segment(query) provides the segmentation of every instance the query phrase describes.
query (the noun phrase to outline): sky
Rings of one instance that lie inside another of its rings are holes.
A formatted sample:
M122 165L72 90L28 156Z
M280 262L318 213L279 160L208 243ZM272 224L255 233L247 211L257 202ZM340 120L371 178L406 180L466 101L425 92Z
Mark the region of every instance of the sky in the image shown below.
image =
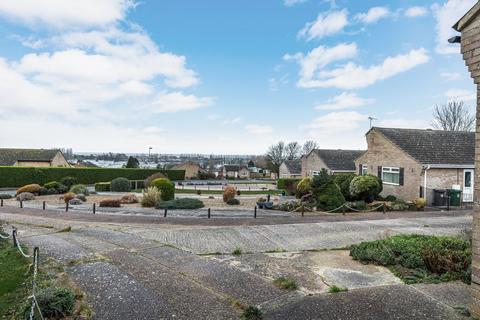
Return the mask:
M464 100L473 112L475 105L475 88L460 54L459 44L448 44L447 39L456 34L450 27L477 1L471 0L427 1L405 0L386 1L330 0L235 0L87 0L77 1L51 0L1 0L0 5L0 147L43 148L59 147L72 148L76 152L147 152L150 146L153 153L263 154L272 142L315 140L321 148L366 149L365 134L369 127L369 116L375 117L374 126L420 128L430 128L433 106L453 100Z

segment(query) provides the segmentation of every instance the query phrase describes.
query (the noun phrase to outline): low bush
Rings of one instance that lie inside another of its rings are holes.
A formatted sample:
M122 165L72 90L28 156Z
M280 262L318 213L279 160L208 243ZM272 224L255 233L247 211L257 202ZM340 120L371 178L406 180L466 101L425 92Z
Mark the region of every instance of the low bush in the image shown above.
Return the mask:
M38 193L39 196L51 195L58 194L58 191L57 193L56 189L49 189L42 187L41 187Z
M415 199L414 199L413 203L415 206L417 210L423 210L427 203L426 199L422 198L417 198Z
M117 192L130 192L131 190L131 184L129 180L125 178L121 177L118 178L114 179L113 179L110 184L110 191Z
M35 199L35 195L33 193L27 192L23 192L16 196L16 200L19 201L28 201L33 200Z
M239 200L234 198L235 199L231 199L226 202L227 205L240 205L240 201Z
M71 192L69 192L65 194L60 198L66 203L70 203L68 202L76 197L76 194Z
M386 201L393 202L397 201L397 197L392 195L388 195L383 199Z
M204 203L200 200L191 198L180 198L178 199L166 201L160 201L156 204L156 208L159 209L197 209L202 208L204 207Z
M332 285L331 288L330 286L328 292L331 293L337 293L344 292L348 291L348 289L343 287L340 287L336 285Z
M53 288L49 287L44 289L39 290L36 294L36 298L40 309L42 313L45 318L54 319L62 319L66 317L71 316L74 310L75 306L75 296L73 292L69 289L65 288Z
M405 202L400 200L396 200L398 201L393 202L389 207L390 210L395 211L405 211L409 209L409 205Z
M324 188L322 192L316 195L317 201L317 208L322 210L329 211L335 209L339 207L345 203L345 199L339 188L333 180L330 180Z
M173 182L172 182L168 179L162 178L161 178L153 180L151 185L155 187L160 191L161 195L160 194L161 200L166 201L173 200L175 196L175 186Z
M13 196L9 194L0 194L0 199L4 199L4 200L13 198Z
M350 192L350 186L351 182L356 176L355 174L351 173L343 173L345 174L340 174L334 175L334 180L335 182L339 187L346 201L354 201L356 200L352 195Z
M258 307L254 306L247 306L243 312L242 317L245 320L262 320L263 318L263 314L261 310Z
M301 198L305 195L306 195L312 191L311 182L312 184L312 180L310 177L306 177L299 181L296 187L296 197L300 199Z
M378 265L389 266L407 283L426 282L435 282L455 280L461 280L470 284L471 274L471 246L470 241L458 237L441 237L422 235L400 235L381 240L361 243L357 245L352 245L350 253L353 259L358 260L364 263L373 263Z
M376 176L370 175L365 175L363 176L358 176L352 179L349 188L350 193L353 198L357 200L363 200L369 204L375 200L382 190L382 184Z
M38 194L41 188L41 186L37 184L28 184L30 185L26 185L18 189L17 188L16 194L18 195L22 193L27 192L34 194Z
M158 172L151 175L144 180L144 187L146 188L150 187L152 183L154 180L162 178L164 179L168 178L162 173Z
M60 183L64 185L69 189L74 185L78 184L79 182L77 178L69 176L65 177L63 177L60 181Z
M69 192L71 192L75 194L82 194L86 196L90 195L89 194L89 192L86 186L81 184L75 184L77 185L73 185L70 189Z
M298 286L295 280L291 278L284 277L280 277L276 279L272 282L278 287L287 290L295 290L299 287Z
M132 204L140 202L137 196L133 194L128 194L130 195L125 195L120 198L122 204Z
M97 182L99 183L95 183L95 191L98 192L109 192L110 190L110 182Z
M223 193L223 201L226 203L230 200L234 199L236 194L236 189L234 186L228 185L224 188Z
M295 195L296 193L297 185L301 180L302 179L282 178L277 180L277 188L285 190L288 195Z
M56 190L58 194L62 194L68 192L68 188L64 185L59 182L55 181L54 181L43 184L45 185L42 186L47 189L52 189Z
M100 200L99 206L102 207L121 207L121 200L119 199L106 199L101 201Z
M161 196L161 192L155 187L148 187L147 189L143 190L142 195L141 203L142 207L155 207L156 205L160 200Z
M239 247L235 248L232 252L232 255L241 255L243 253L241 249L242 248L237 248Z

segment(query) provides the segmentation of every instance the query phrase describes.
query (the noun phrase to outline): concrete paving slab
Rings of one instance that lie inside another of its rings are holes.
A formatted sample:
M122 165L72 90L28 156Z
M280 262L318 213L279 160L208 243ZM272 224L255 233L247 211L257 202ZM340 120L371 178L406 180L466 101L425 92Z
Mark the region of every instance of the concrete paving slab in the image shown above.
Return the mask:
M26 238L20 240L21 244L27 244L29 248L34 248L32 247L38 246L40 250L40 259L44 259L46 256L55 258L57 260L63 262L67 262L72 260L81 259L89 257L93 255L93 253L86 250L82 247L62 238L59 234L52 234L46 235L33 236Z
M92 307L95 313L93 319L109 320L128 319L143 319L147 320L170 319L174 318L162 296L147 288L129 275L108 263L98 262L95 263L77 266L67 269L67 272L72 278L87 294L87 300Z
M417 290L405 285L396 285L373 288L369 288L334 294L324 294L312 296L298 297L293 301L288 301L284 304L276 303L271 310L268 305L262 306L265 311L264 319L278 319L301 320L305 319L346 320L388 320L392 319L399 320L448 320L465 319L451 308L423 294Z
M452 307L467 306L471 304L470 286L464 283L459 281L454 281L456 282L451 282L435 284L417 284L411 286L432 298L439 301Z

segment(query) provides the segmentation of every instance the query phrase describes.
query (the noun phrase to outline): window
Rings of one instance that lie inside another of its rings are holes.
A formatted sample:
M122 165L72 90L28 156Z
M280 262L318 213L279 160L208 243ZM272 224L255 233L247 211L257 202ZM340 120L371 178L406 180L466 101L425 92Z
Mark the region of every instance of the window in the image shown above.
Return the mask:
M388 184L396 185L400 185L400 169L395 167L382 167L382 179L383 183Z
M320 171L313 171L312 174L314 176L316 176L320 174Z
M368 165L364 164L362 164L361 171L361 175L367 175L368 173Z

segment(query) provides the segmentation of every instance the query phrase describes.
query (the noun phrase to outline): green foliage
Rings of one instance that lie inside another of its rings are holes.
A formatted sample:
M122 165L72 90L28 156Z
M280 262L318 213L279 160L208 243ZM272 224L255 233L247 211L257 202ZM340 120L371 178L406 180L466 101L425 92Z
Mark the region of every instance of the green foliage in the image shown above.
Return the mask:
M173 200L175 196L175 185L168 179L163 178L159 178L152 181L152 186L156 187L161 193L160 198L161 196L161 200L166 201Z
M313 180L309 177L306 177L299 181L296 187L296 197L300 199L301 198L312 191L312 185L311 187L312 181Z
M95 191L98 192L109 192L110 190L111 185L110 182L97 182L99 183L95 183Z
M192 198L180 198L178 199L166 201L160 201L156 204L156 208L159 209L197 209L202 208L204 207L204 203L200 200Z
M289 195L295 195L296 191L297 184L302 180L300 179L286 178L282 178L277 180L277 188L280 189L284 189L287 193Z
M79 183L77 178L75 177L68 176L66 177L61 178L60 183L64 185L69 189L74 185Z
M363 176L358 176L353 179L350 184L349 190L351 195L354 199L360 200L364 200L365 202L369 203L373 202L382 190L383 186L379 181L378 177L371 175L365 175Z
M241 248L235 248L233 252L232 251L232 255L241 255L242 253L242 252Z
M361 243L357 245L352 246L350 253L353 259L358 260L364 263L372 263L385 266L391 266L398 275L407 283L424 282L434 282L456 280L461 280L470 284L471 274L471 246L470 241L457 237L441 237L421 235L400 235L381 240Z
M339 188L332 179L323 187L323 190L318 194L316 194L317 202L317 206L319 209L328 211L339 207L345 203L345 199Z
M13 196L9 194L0 194L0 199L4 199L5 200L13 198Z
M263 314L261 310L258 307L254 306L249 306L247 307L246 307L242 315L242 318L246 320L259 320L263 319Z
M51 182L46 183L42 186L47 189L52 189L56 190L58 194L62 194L68 192L68 188L66 186L59 182L55 181L51 181Z
M161 192L155 187L148 187L147 189L143 190L142 195L141 203L142 207L155 207L160 200L161 196Z
M75 296L73 292L69 289L65 288L46 288L38 291L36 295L37 301L44 317L56 319L63 318L72 315L75 305Z
M71 187L69 191L70 192L77 194L82 194L86 196L90 195L89 194L89 192L86 186L81 184L76 184Z
M332 285L329 289L328 292L331 293L335 293L344 292L348 291L348 288L340 287L336 285Z
M311 185L312 190L315 196L321 193L322 193L325 188L333 179L334 178L330 175L329 175L327 170L326 169L322 169L318 175L314 176Z
M34 183L42 185L51 181L58 181L66 185L61 179L64 177L72 177L78 180L73 183L69 183L69 188L74 184L82 183L86 185L93 184L104 181L110 181L118 177L124 177L130 180L143 180L155 173L161 172L171 180L184 180L185 170L169 170L147 169L106 168L71 168L49 167L41 168L0 166L0 188L7 187L17 187Z
M228 205L240 205L240 201L237 199L234 198L229 200L225 203Z
M130 192L131 190L131 184L129 180L127 178L119 177L120 178L113 179L110 184L110 191L117 192Z
M280 277L276 279L272 282L278 287L287 290L296 290L298 287L297 283L296 283L295 279L284 277Z
M129 157L126 164L126 168L139 168L139 162L137 158L130 156Z
M334 175L334 180L335 182L339 187L344 197L347 201L352 201L357 200L351 195L350 190L350 186L351 182L356 176L355 174L351 173L343 173L345 174L340 174Z
M385 197L385 201L394 202L397 200L397 197L396 197L392 195L388 195Z
M365 201L361 200L359 201L355 201L347 202L348 207L358 210L365 210L367 209L367 205L366 205Z
M152 182L157 179L162 178L167 178L163 173L159 172L157 172L147 177L144 181L144 187L146 188L150 187Z

